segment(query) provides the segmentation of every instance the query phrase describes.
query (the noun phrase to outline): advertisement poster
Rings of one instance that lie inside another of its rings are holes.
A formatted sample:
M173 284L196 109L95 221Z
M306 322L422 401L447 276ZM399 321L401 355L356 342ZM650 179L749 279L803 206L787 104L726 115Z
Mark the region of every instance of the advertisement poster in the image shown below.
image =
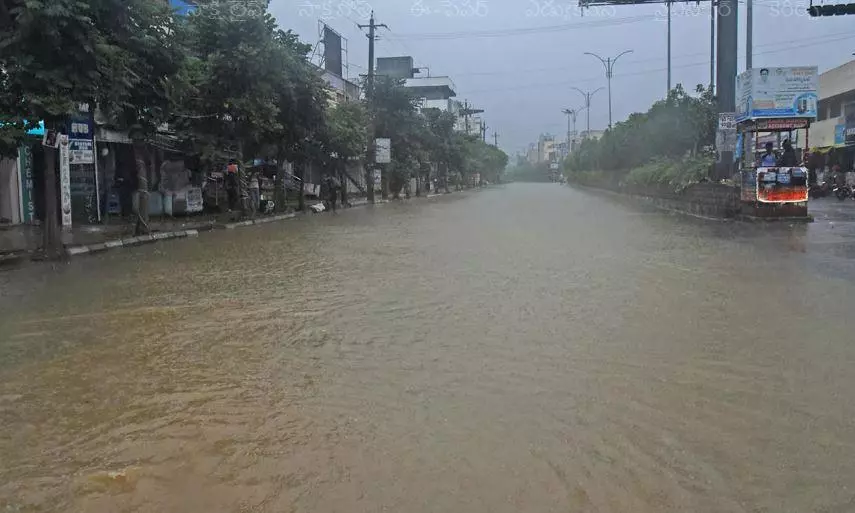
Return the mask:
M69 139L67 134L60 134L59 139L60 169L60 190L62 222L63 229L70 230L72 225L71 208L70 175L70 160Z
M737 104L736 121L754 118L786 118L790 117L807 118L815 118L817 113L818 92L818 68L814 66L806 67L781 67L755 68L741 73L737 78Z
M376 157L375 162L380 164L391 163L391 140L387 138L377 138L375 143L376 145Z
M795 203L808 201L807 173L806 169L799 167L790 168L757 168L757 188L756 192L757 200L762 203Z
M34 185L33 178L33 165L32 150L30 146L26 145L19 146L19 157L18 161L19 165L20 181L20 189L22 223L32 223L35 219Z

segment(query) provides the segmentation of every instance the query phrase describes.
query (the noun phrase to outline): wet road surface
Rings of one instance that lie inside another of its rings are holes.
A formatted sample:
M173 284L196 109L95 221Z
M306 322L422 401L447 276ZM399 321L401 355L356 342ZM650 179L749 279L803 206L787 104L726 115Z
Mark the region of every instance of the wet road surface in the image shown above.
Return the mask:
M57 269L39 265L0 276L0 511L151 512L673 512L847 512L855 510L855 254L846 223L764 227L701 222L645 210L553 184L515 184L490 190L236 230L78 259Z

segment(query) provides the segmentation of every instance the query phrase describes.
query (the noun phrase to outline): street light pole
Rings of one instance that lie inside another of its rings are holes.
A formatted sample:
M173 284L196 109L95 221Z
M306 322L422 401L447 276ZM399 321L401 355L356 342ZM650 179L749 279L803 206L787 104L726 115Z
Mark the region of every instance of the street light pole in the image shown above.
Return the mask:
M610 57L605 59L594 53L588 52L584 52L584 54L593 56L599 59L602 63L605 69L608 86L609 118L609 129L612 130L612 112L611 89L611 78L612 80L614 66L619 58L624 55L633 52L633 50L626 50L613 58Z
M566 108L561 111L568 116L567 139L567 145L568 153L571 149L571 133L574 141L575 140L576 130L576 123L577 119L578 109L572 109ZM572 133L570 128L571 126L571 120L573 127Z
M584 91L576 87L570 87L579 92L584 97L585 101L585 107L587 111L587 120L586 127L587 125L586 137L590 137L590 115L591 97L598 92L604 88L600 87L593 91Z

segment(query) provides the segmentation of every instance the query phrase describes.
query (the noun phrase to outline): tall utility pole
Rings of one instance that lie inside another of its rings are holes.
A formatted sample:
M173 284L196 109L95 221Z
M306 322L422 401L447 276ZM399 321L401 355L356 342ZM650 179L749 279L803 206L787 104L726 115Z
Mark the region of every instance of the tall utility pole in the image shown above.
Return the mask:
M481 120L480 125L480 129L482 140L482 141L486 143L486 139L487 125L483 122L485 121Z
M711 11L710 16L710 74L709 85L710 89L714 89L715 79L715 52L716 38L715 34L716 16L716 11L717 7L716 0L710 0L710 7Z
M587 91L587 92L575 87L571 88L575 90L582 94L585 100L585 107L587 111L586 133L586 137L590 137L590 117L591 97L598 92L604 88L600 87L593 91Z
M458 113L458 115L462 115L464 117L465 125L465 132L468 136L470 133L470 116L474 114L479 114L485 111L482 109L475 109L471 107L467 99L464 103L463 107Z
M372 9L368 25L358 25L359 29L368 28L369 52L369 56L368 71L366 85L366 97L371 108L369 113L368 142L368 151L365 174L366 178L367 199L370 203L374 203L375 199L374 190L374 171L376 156L376 149L375 145L376 133L374 115L374 59L376 35L376 28L380 27L389 28L384 24L376 24L373 11Z
M745 61L747 70L752 68L753 46L753 0L746 0L746 56Z
M568 153L571 149L571 133L574 139L575 140L576 129L576 125L578 110L565 108L561 111L568 116L567 141L567 145ZM573 128L571 132L571 119L572 121L572 126Z
M494 131L493 138L494 136L494 146L498 147L498 139L499 135L498 133Z
M717 109L719 113L729 113L735 111L736 97L736 86L738 43L738 0L718 0L717 16L718 20L717 33L717 58L716 77ZM720 152L720 161L716 167L716 178L729 178L732 171L733 151Z
M609 122L609 129L612 129L612 108L611 81L613 74L614 65L621 56L633 52L633 50L625 50L612 59L611 57L604 59L595 53L585 52L585 55L590 55L596 57L601 61L605 68L608 85ZM670 10L670 1L668 4ZM669 83L670 81L670 74L669 76ZM669 58L669 64L670 62L670 56ZM670 50L670 43L669 48ZM670 84L669 89L670 91Z
M667 12L667 83L666 100L670 94L672 86L671 49L671 6L672 2L670 0L666 0Z

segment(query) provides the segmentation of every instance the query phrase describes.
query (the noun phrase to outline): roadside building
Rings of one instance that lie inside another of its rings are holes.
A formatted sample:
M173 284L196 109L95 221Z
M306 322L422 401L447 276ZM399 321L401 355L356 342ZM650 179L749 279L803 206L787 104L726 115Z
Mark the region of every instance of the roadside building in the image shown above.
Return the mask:
M816 122L812 124L810 131L810 140L811 152L814 157L811 162L813 167L821 171L835 165L839 165L843 171L855 171L855 59L819 75L819 98Z
M550 134L541 134L539 138L537 146L538 156L538 163L547 162L552 162L557 160L556 145L555 137Z

